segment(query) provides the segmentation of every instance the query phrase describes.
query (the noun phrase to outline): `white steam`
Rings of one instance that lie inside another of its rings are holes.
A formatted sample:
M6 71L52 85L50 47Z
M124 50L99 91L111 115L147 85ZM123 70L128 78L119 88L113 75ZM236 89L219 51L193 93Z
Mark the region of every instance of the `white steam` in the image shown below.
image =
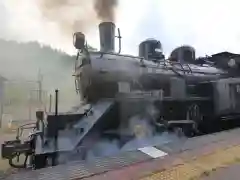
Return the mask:
M121 140L116 139L114 140L110 140L106 139L102 140L97 143L93 147L87 154L87 160L91 160L97 157L108 156L116 155L116 154L120 152L137 150L137 149L149 146L159 146L163 145L167 143L178 141L183 138L187 138L185 137L179 137L177 134L164 131L160 132L156 130L156 128L153 124L153 119L157 118L156 117L156 114L159 114L154 106L150 105L146 107L146 112L144 113L139 114L135 115L129 119L128 128L127 126L128 135L133 137L132 138L132 139L121 146Z
M111 141L106 139L105 139L103 140L102 140L95 145L92 150L90 150L87 154L87 155L86 159L88 160L92 160L97 157L107 156L111 156L115 155L120 152L119 142L116 140Z

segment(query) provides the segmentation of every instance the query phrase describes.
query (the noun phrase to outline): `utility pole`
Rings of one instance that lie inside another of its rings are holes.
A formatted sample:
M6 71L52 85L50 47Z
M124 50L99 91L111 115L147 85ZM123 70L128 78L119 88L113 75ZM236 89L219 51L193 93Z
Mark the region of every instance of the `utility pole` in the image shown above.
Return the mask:
M3 117L4 105L3 106L4 101L2 102L0 102L0 107L1 105L0 109L1 107L0 112L1 110L0 117L0 128L2 128L2 124L3 118L2 120Z
M52 101L52 94L50 94L49 98L50 97L49 107L49 111L51 114Z
M43 77L39 68L38 77L38 99L41 105L42 105L42 85Z
M4 94L5 96L5 83L6 79L1 79L1 76L0 79L0 129L2 126L2 121L4 111L3 113L4 110L5 98Z
M30 89L29 94L28 100L29 102L29 115L28 120L30 120L31 122L32 118L32 111L31 113L32 109L32 106L31 108L32 104L32 92Z

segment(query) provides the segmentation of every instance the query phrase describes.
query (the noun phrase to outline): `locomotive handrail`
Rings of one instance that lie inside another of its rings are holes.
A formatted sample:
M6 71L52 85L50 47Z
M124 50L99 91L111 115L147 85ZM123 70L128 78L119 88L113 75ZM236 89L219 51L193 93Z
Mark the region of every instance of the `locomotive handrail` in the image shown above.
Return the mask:
M222 73L216 72L208 72L194 71L189 64L186 64L187 69L185 68L184 67L182 63L178 62L174 62L169 59L165 59L161 60L157 60L159 61L155 62L156 66L151 68L163 68L171 70L174 68L168 67L168 63L173 66L174 65L178 65L181 67L177 69L175 70L177 71L183 71L185 75L187 71L187 73L207 74L218 75ZM119 54L112 52L104 52L96 51L92 51L90 52L94 54L98 54L101 56L97 57L101 59L104 55L108 54L109 55L115 55L123 57L133 58L134 59L138 59L140 62L141 64L141 59L143 59L143 57L136 56L130 55ZM148 65L144 63L146 67ZM154 62L153 60L152 62ZM161 63L162 61L162 65Z
M173 68L170 68L174 73L181 77L183 77L183 75L179 73L178 72L178 71L174 69L174 66L171 67ZM184 74L185 76L185 71Z
M182 64L180 62L179 64L185 75L185 70Z
M182 63L178 62L173 62L169 60L167 60L173 67L175 64L180 65L181 69L184 73L184 75L187 70L185 69L184 68ZM188 66L190 70L190 66L188 64ZM192 72L192 71L191 70L191 72Z
M75 62L75 71L77 68L77 62L79 58L80 53L79 52L78 50Z
M22 125L18 127L17 132L16 139L18 139L22 136L24 128L25 129L32 129L36 128L36 123L35 122L33 123L29 123ZM27 125L28 126L29 126L31 127L26 127ZM29 125L35 125L33 126L32 126Z
M191 68L191 73L204 74L212 74L217 75L222 74L218 72L212 73L214 72L206 72L196 71L194 72L189 65L188 63L187 66L189 66L189 71ZM182 63L176 62L172 62L167 59L165 61L172 65L173 64L180 64ZM188 70L184 69L181 68L177 70L181 71L185 71L185 72ZM164 67L167 68L169 67ZM169 69L171 69L170 67Z
M114 36L119 39L119 49L118 54L122 53L121 52L121 40L122 36L121 38L120 28L118 28L118 36Z
M186 71L181 63L177 62L173 62L169 60L165 60L169 63L170 63L171 66L172 64L172 68L170 68L174 73L181 77L183 77L183 75L181 75L181 74L177 72L178 71L174 69L174 66L175 64L180 65L181 69L179 70L183 71L184 75L187 73L185 73Z
M190 68L189 64L186 64L189 69L189 72L192 73L193 73L191 67Z
M190 66L188 65L190 67L188 71L188 69L185 69L181 67L184 67L180 65L181 68L180 69L175 69L174 68L175 72L173 72L181 75L181 73L176 72L179 71L183 71L185 75L187 73L185 72L190 72L192 75L193 73L200 74L204 74L215 75L219 75L222 73L218 72L207 72L197 71L193 71ZM162 69L173 70L173 66L168 66L166 63L166 62L170 64L170 65L177 64L181 64L178 62L171 62L167 60L166 59L164 63L163 61L163 65L162 63L160 67L158 63L158 66L151 66L151 68ZM149 65L147 64L144 65L149 67ZM191 72L190 70L191 69Z

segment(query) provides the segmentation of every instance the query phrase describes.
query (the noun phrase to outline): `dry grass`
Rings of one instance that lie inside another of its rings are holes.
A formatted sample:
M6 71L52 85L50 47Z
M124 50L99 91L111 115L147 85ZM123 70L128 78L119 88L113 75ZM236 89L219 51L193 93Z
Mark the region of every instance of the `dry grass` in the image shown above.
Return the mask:
M12 128L4 127L6 128L0 128L0 144L4 143L4 141L10 140L14 140L16 136L16 127L18 126L12 126ZM10 167L8 161L9 160L2 159L0 156L0 172L4 171L4 172L8 170ZM20 158L20 162L22 162L23 158L21 156ZM0 151L1 153L1 149Z
M15 134L13 131L7 128L3 129L0 129L0 141L1 145L5 140L8 140L14 138ZM9 161L1 158L0 159L0 171L3 172L7 171L10 167L8 162Z
M170 167L169 169L161 170L142 178L141 180L147 180L154 179L159 180L163 179L190 180L197 180L210 175L213 172L220 168L226 167L233 164L239 163L240 159L240 146L233 146L231 147L218 149L212 153L207 154L196 157L192 159L182 159L183 163Z
M8 171L6 170L10 169L10 164L9 166L8 160L6 160L0 159L0 171Z

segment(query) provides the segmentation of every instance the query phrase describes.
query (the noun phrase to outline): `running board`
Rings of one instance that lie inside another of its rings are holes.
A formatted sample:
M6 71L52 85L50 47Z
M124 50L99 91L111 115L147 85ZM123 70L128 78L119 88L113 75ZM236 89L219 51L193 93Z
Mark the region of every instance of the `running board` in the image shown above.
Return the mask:
M102 100L92 105L88 112L82 117L81 118L73 127L68 130L64 130L60 131L58 136L57 143L57 149L55 148L54 143L54 139L52 138L48 140L49 142L47 146L42 146L41 141L37 141L35 153L38 154L42 154L60 152L69 152L74 150L81 142L84 138L108 111L114 105L114 101L110 100Z

